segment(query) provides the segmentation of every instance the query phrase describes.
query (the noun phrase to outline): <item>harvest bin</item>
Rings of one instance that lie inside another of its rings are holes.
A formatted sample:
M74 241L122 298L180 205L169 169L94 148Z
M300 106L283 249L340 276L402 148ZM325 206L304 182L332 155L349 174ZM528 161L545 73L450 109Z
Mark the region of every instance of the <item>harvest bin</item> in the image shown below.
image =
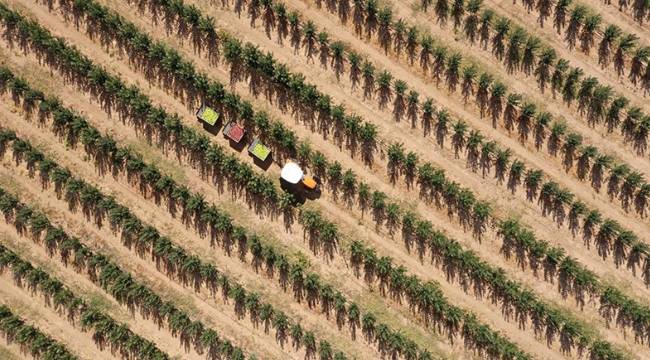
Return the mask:
M271 152L271 151L268 147L263 144L256 138L253 142L248 148L248 152L253 156L261 161L265 161L268 157Z
M236 143L238 143L241 141L245 134L245 129L233 121L231 121L224 127L223 132L224 135Z
M219 114L213 109L205 105L202 105L196 114L198 119L202 121L211 126L214 126L219 118Z

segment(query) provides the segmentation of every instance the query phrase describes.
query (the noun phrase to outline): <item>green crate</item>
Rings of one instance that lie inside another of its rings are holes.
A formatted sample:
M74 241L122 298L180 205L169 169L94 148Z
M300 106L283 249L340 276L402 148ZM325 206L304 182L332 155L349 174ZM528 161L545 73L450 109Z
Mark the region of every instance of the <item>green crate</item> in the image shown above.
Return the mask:
M197 113L197 117L201 120L208 124L212 126L214 126L219 118L219 114L213 109L207 106L203 105L199 110Z
M262 161L265 161L268 157L271 152L271 150L257 139L255 139L255 141L250 145L248 149L249 153L256 157L257 158Z

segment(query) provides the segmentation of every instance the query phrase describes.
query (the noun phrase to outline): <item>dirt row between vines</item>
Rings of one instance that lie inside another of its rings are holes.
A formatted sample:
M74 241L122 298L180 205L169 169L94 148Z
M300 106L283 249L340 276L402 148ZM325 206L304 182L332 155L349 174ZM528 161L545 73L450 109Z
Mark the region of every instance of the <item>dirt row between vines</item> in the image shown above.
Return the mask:
M157 269L155 263L136 256L134 252L124 247L117 236L106 226L99 229L79 213L70 212L64 199L57 199L53 189L42 190L39 180L30 178L24 168L3 166L0 172L3 178L10 179L14 183L20 183L25 190L21 197L24 202L42 209L54 223L61 226L65 231L78 237L87 245L107 255L124 270L129 272L136 280L142 282L163 297L189 313L195 319L199 319L237 345L266 359L282 359L288 356L292 359L302 359L305 355L292 351L291 344L286 344L284 350L276 344L274 332L265 333L263 324L252 324L247 318L239 319L235 312L231 303L225 303L220 293L216 298L210 295L208 289L203 289L198 295L189 287L185 287L167 277ZM133 331L145 337L158 326L151 321L138 318ZM157 214L142 214L135 210L142 210L131 205L130 201L125 201L133 213L162 228L152 220L157 218ZM32 143L55 145L56 141L52 139L23 136ZM179 339L172 337L168 330L160 329L166 336L160 340L175 346L179 343ZM55 158L65 164L70 163L69 154L58 153ZM182 358L204 358L193 351L189 353L182 352ZM170 237L177 238L175 229L170 229ZM69 166L71 170L77 174L75 167ZM232 267L225 267L229 273ZM4 161L10 160L10 154ZM86 170L94 173L90 168ZM257 284L261 287L266 284Z
M462 160L454 160L452 150L423 154L423 160L433 160L438 164L446 168L448 174L455 180L471 188L480 195L498 205L502 209L510 208L509 214L522 214L522 219L536 230L545 239L555 244L560 244L586 265L598 273L604 265L610 270L605 273L614 275L603 278L614 279L619 283L618 272L624 273L627 280L621 283L634 287L642 297L648 294L646 288L627 270L622 269L616 270L610 260L604 261L593 255L585 254L581 239L565 241L574 237L566 227L558 228L551 218L543 218L537 206L525 200L525 196L521 190L515 196L509 195L503 196L503 189L494 184L492 180L482 179L468 170ZM320 144L316 148L324 152L328 158L341 162L343 166L354 168L361 178L395 198L403 198L402 194L406 191L406 187L401 185L395 188L384 184L389 183L386 173L385 161L377 161L371 172L358 161L352 161L346 156L331 150L332 146L300 126L291 126L300 137L309 139L314 144ZM421 213L437 225L442 227L469 247L480 245L461 232L458 227L443 220L445 211L440 211L420 203ZM626 217L617 214L610 204L597 207L607 216L612 216L624 222L639 234L645 234L650 227L643 221L630 222ZM228 74L218 70L222 67L210 66L207 61L198 56L191 55L191 51L183 51L184 54L194 60L198 67L223 82L228 82ZM288 125L292 125L292 121L287 121L286 115L274 107L269 107L264 101L256 100L246 95L246 91L240 91L240 95L256 104ZM416 148L434 147L430 141L416 136L412 138L404 136L392 139L409 144L421 144ZM354 110L366 115L366 119L374 119L383 116L359 101L354 103ZM388 133L398 136L406 125L390 122L386 126L394 127ZM318 85L326 84L333 81L327 73L314 78ZM340 94L335 86L325 86L329 95L336 97L343 97L347 94ZM156 28L152 28L146 23L131 16L130 20L134 21L152 33L156 33ZM172 38L168 41L181 51L185 47ZM255 33L255 43L263 43L262 35ZM188 118L192 118L194 109L189 109L185 112ZM288 61L292 68L298 66L297 61ZM230 28L247 28L230 23ZM227 14L219 13L219 19L225 19ZM498 255L498 248L491 247L492 251ZM274 52L279 57L286 56L279 52ZM304 70L304 65L301 61L299 70ZM479 250L482 254L487 250L483 247ZM237 88L244 89L248 88L242 84ZM122 14L128 15L126 10L121 10ZM547 172L549 167L541 167ZM129 74L128 78L138 75ZM369 180L379 179L378 182ZM267 39L265 45L271 41ZM418 195L413 193L414 199Z
M561 94L557 94L548 88L543 92L539 88L533 71L529 76L520 71L509 74L503 60L498 60L492 53L491 46L484 50L477 41L474 45L462 35L453 30L453 26L441 27L433 23L434 16L420 11L415 11L405 4L400 2L390 1L393 6L395 16L409 19L410 23L414 23L443 40L453 51L463 54L464 58L474 59L479 68L485 69L509 86L510 90L524 95L524 99L531 100L545 110L550 112L557 119L561 118L565 119L569 129L582 135L586 143L595 145L606 153L610 153L623 160L633 167L649 176L647 150L644 156L639 156L630 143L626 142L619 130L615 129L612 133L608 133L606 125L601 121L595 125L588 124L585 115L580 113L577 100L570 105L564 102ZM650 111L647 99L637 93L626 91L626 86L615 80L601 77L599 79L600 84L611 86L615 93L627 96L630 100L631 106L639 106L647 115ZM598 77L589 66L581 66L585 72L583 78L592 75ZM572 59L560 48L556 47L558 58ZM304 2L310 0L291 0ZM532 29L525 28L530 34ZM572 62L573 66L580 65ZM461 96L456 94L457 99ZM639 164L640 159L643 163Z
M20 346L14 343L8 343L6 338L3 338L0 342L0 358L8 360L32 359L31 355L25 353L21 350Z
M259 26L256 32L247 31L246 19L237 20L233 13L226 11L217 11L218 18L226 23L228 29L235 28L241 37L259 45L262 49L273 52L274 56L286 62L290 68L303 72L308 80L312 80L329 95L351 107L353 111L365 115L365 119L378 125L383 139L415 145L406 147L412 150L425 149L431 148L436 149L435 153L426 152L425 156L432 156L436 164L454 166L453 170L448 169L453 178L462 183L471 181L469 177L479 177L480 175L469 170L464 160L455 158L451 148L440 149L440 157L438 153L438 147L431 138L419 139L420 135L417 130L410 129L406 121L398 123L388 120L381 121L376 119L389 119L392 115L385 109L380 109L374 101L364 101L360 92L351 90L351 86L348 80L340 80L340 85L336 86L337 81L331 72L317 67L317 71L305 61L298 61L274 41L267 38ZM559 159L549 156L538 158L539 153L534 152L535 156L533 162L526 156L527 150L517 144L513 146L506 140L507 145L530 164L543 169L561 184L571 190L592 207L600 209L608 216L630 225L630 220L636 221L632 227L637 226L636 230L642 234L650 230L650 225L643 219L632 213L625 213L617 202L612 203L606 195L602 193L598 194L591 190L587 184L579 181L575 178L567 178L560 168ZM539 208L525 200L524 194L520 191L519 198L531 211L539 212ZM497 187L494 178L480 183L475 182L469 186L479 186L484 185ZM373 170L379 170L385 178L385 167L381 164L377 163ZM238 83L239 89L246 89L246 84ZM487 192L486 198L494 197L494 192ZM277 110L272 113L280 118L282 113ZM504 144L503 139L497 137L498 142ZM424 160L430 160L430 157L423 157ZM504 188L498 188L501 192Z
M411 150L416 150L424 160L432 160L442 167L455 166L448 172L460 183L471 181L467 179L480 177L478 169L473 172L464 160L456 158L450 142L441 150L432 137L422 137L421 130L414 129L405 121L397 123L391 120L392 116L390 109L380 109L375 100L364 100L361 90L352 90L352 86L346 76L337 81L332 71L310 63L309 59L301 53L299 58L290 54L288 47L279 45L276 38L269 40L260 24L254 32L248 25L248 20L244 18L238 19L234 12L218 10L214 7L200 7L212 14L214 9L220 24L225 23L224 28L233 29L242 38L259 45L261 49L271 52L275 57L288 65L290 69L300 72L309 80L338 102L345 104L355 112L363 115L365 119L378 126L382 139L392 142L403 142ZM625 212L617 200L611 201L604 192L596 193L587 183L578 181L575 167L570 171L574 177L567 177L558 158L535 151L532 146L523 146L498 136L497 141L512 148L514 153L531 164L546 171L556 181L570 190L591 207L602 209L603 213L629 226L631 218L634 222L632 228L637 225L636 232L642 234L650 232L650 224L634 212ZM497 185L492 173L471 185L480 187L484 186L497 187L501 192L506 185ZM520 190L518 194L522 204L538 215L540 211L538 206L527 201L524 192ZM385 178L386 172L385 162L374 164L373 170L378 170ZM242 94L248 85L240 81L237 86ZM500 200L490 191L483 194L487 198L493 197L495 201ZM272 113L282 119L282 112L274 108ZM128 8L115 4L111 7L119 7L126 14ZM433 153L421 149L436 149ZM192 0L190 2L200 4L201 1ZM192 57L198 62L201 57ZM536 215L530 221L535 221Z
M95 121L94 126L114 134L117 139L122 138L123 133L129 133L129 139L124 142L141 151L150 152L149 147L142 145L142 139L131 134L131 128L117 123L114 128L111 123L116 120L100 115L101 120ZM370 305L382 304L383 299L376 294L363 292L363 282L350 276L350 281L358 285L353 292L351 297L361 303L365 302ZM291 238L287 239L287 234L282 231L283 221L278 220L274 226L280 234L276 237L288 240L288 244L301 243L303 253L309 253L308 246L302 237L302 229L291 230ZM225 209L235 207L230 196L215 191L212 184L206 185L189 181L189 185L193 189L215 194ZM399 310L400 316L384 315L386 319L380 319L406 327L410 324L409 318L414 318L404 306ZM182 113L186 111L183 105L175 101L167 101L168 95L154 87L148 89L155 93L164 106ZM102 109L96 104L90 105L79 104L79 101L71 101L74 105L73 107L90 116L91 120L99 114L103 113ZM28 56L33 64L19 72L38 83L49 77L47 73L34 76L40 70L32 67L35 63L35 58ZM94 102L84 94L80 94L74 90L65 91L65 88L57 88L57 94L64 94L63 101L67 104L69 99L86 98L88 103ZM177 175L183 183L189 177L175 164L169 163L165 165L163 160L163 169ZM269 223L271 219L265 217L259 218L254 219L259 224L256 229L260 233L269 233ZM431 334L425 334L415 328L410 329L406 328L407 333L416 332L416 338L426 339L427 343L431 341ZM55 76L52 80L42 85L46 88L56 88L57 84L66 82L61 77ZM325 263L322 258L312 257L314 262L321 266L329 269L330 265ZM243 212L252 210L239 206L234 212L239 216L247 216ZM335 274L329 277L335 285L342 278L339 274ZM160 155L153 155L150 160L160 166ZM136 79L142 78L140 74L133 73L124 77L130 79ZM111 68L116 63L109 61L104 64ZM250 224L251 219L241 220L241 224ZM11 59L18 59L22 55L14 54ZM279 176L279 169L275 168L275 175ZM200 179L199 173L192 171L196 175L196 179ZM339 265L347 268L347 264L341 262ZM170 160L174 161L174 155L169 155ZM384 310L380 308L374 309L381 313ZM96 182L102 182L106 180L98 178ZM222 144L227 145L227 141L222 140ZM243 159L250 162L249 158ZM135 83L141 83L137 79ZM207 250L202 248L202 252Z
M177 356L188 359L203 359L203 357L192 350L187 353L179 340L171 336L170 332L163 328L159 328L152 320L143 318L138 312L133 313L125 306L120 305L110 294L106 293L85 276L79 273L71 266L65 266L56 257L50 258L47 252L43 247L24 236L19 235L13 226L3 221L0 224L0 242L17 254L24 260L29 261L33 266L42 268L51 276L61 281L76 295L109 315L117 321L126 324L130 330L148 340L154 342L157 347L172 357ZM5 157L0 172L0 185L18 195L30 195L30 188L21 182L17 182L12 176L8 175L12 160ZM50 211L46 214L52 220L67 221L66 217L55 211ZM21 291L28 294L41 304L43 297L40 293L31 294L26 288ZM70 325L66 320L67 315L62 312L55 324ZM102 351L96 346L92 350L100 356L110 355L110 351L106 349ZM92 341L92 333L78 331L85 338ZM75 319L75 329L80 329L79 319ZM42 209L52 210L45 199L46 204ZM45 332L55 337L57 333ZM85 345L85 340L78 342ZM51 305L45 308L52 310ZM9 278L9 271L5 277ZM118 353L115 358L120 358Z
M486 68L519 93L525 94L525 98L532 99L552 113L559 115L567 119L568 125L583 135L590 143L600 145L599 140L609 140L615 139L623 146L613 147L613 150L620 151L626 150L634 156L634 151L623 141L623 137L616 131L610 134L606 132L606 127L601 123L595 127L587 124L577 107L577 101L570 106L565 104L561 95L555 96L550 89L543 95L538 87L533 73L528 76L521 72L509 74L504 63L492 55L491 47L484 49L477 43L473 44L461 34L454 30L452 25L442 26L434 24L435 15L415 10L409 5L400 0L388 0L394 10L394 15L408 19L410 23L415 23L440 38L453 49L478 61L481 68ZM558 58L564 58L571 61L571 65L581 67L585 72L584 77L592 75L598 78L601 84L611 86L615 93L627 96L631 101L631 105L640 107L647 114L650 110L647 99L642 93L633 91L631 82L625 77L617 80L613 69L610 76L598 73L598 65L584 63L571 54L578 52L566 50L566 45L553 46L557 52ZM540 29L523 26L529 34L540 34ZM291 0L293 1L310 2L310 0ZM626 74L629 70L629 66L625 66ZM592 53L597 53L597 49L592 49ZM642 33L636 33L643 39ZM626 64L630 62L627 57ZM646 155L643 159L648 160Z
M496 328L514 335L520 339L520 343L524 343L533 342L534 346L527 346L527 350L533 349L538 354L547 354L543 356L558 356L558 353L551 350L529 338L530 335L517 330L517 325L505 322L497 309L490 311L484 307L484 303L466 295L454 285L449 285L442 283L443 289L452 302L462 306L467 309L471 309L477 312L483 321L489 318L488 323L497 323ZM438 273L430 274L430 269L426 269L410 256L401 256L407 260L418 265L417 266L409 264L407 266L411 269L417 268L416 274L420 276L425 280L433 278L442 282L445 280L443 274ZM332 265L325 268L332 271L339 272L337 276L341 279L355 279L351 275L351 271L346 271L345 263L340 266L336 266ZM204 241L196 241L186 247L191 248L194 246L203 248L196 252L208 253L209 249ZM102 119L93 124L103 129L107 129L104 127L107 123L110 125L118 125L111 121L106 121ZM92 120L97 113L102 111L99 109L87 112ZM373 232L369 229L359 229L356 233L362 234ZM165 214L151 216L151 218L160 219L170 216ZM135 203L129 203L129 206L138 214ZM183 234L182 239L191 238L191 234ZM126 132L120 129L114 132L122 135ZM378 242L378 236L374 235L373 242ZM344 215L339 214L339 219L334 220L339 222ZM234 272L236 265L228 268ZM109 179L103 179L102 181L105 185ZM349 228L350 224L345 224L343 227ZM71 98L67 95L66 98ZM398 252L396 249L394 253ZM458 345L463 345L456 343Z
M430 138L420 139L421 135L415 130L410 129L406 121L398 124L389 120L381 121L376 119L390 119L392 116L389 111L379 109L373 101L364 102L361 93L350 90L349 82L341 79L340 86L332 85L337 83L336 79L329 71L320 69L317 65L317 73L314 73L314 66L306 61L299 61L275 42L266 38L261 29L255 32L248 31L248 19L238 19L231 11L218 11L212 6L209 10L214 10L220 23L225 23L225 28L234 29L241 37L260 45L262 49L272 51L277 58L286 62L290 67L303 73L329 95L346 104L372 122L379 125L382 138L407 144L416 143L415 148L438 148ZM562 185L567 187L592 207L601 209L605 215L636 228L637 233L643 234L650 230L650 225L643 219L632 213L625 213L616 199L613 204L604 193L595 193L586 183L582 183L575 178L567 178L560 168L559 159L531 150L532 146L521 147L519 143L499 134L496 138L499 143L507 145L530 164L543 169ZM468 176L478 176L467 169L465 162L454 158L452 149L444 149L440 157L438 153L431 154L427 152L426 156L434 156L438 164L452 164L460 175L453 176L454 172L449 172L455 180L468 184ZM518 198L537 215L529 219L533 223L538 220L539 208L525 200L525 195L521 191ZM493 192L487 192L486 198L496 198ZM248 86L240 82L239 88L244 90ZM271 114L284 115L280 112L272 109ZM561 235L567 238L571 237L568 231ZM201 57L192 57L194 61L201 62ZM495 186L492 179L488 186ZM630 224L630 218L636 222ZM120 5L110 5L115 7ZM575 174L575 169L571 171Z
M279 289L276 281L265 279L248 267L242 267L239 261L211 248L206 240L199 237L165 212L141 199L137 193L126 185L127 180L98 176L94 166L76 159L84 158L80 150L66 150L55 138L37 134L40 130L33 124L26 124L13 120L11 128L22 137L39 144L50 144L48 153L54 154L58 162L65 165L78 175L82 175L85 180L98 185L105 193L113 195L137 216L157 228L175 242L213 264L250 290L260 293L269 303L286 311L291 317L301 319L306 328L312 330L320 337L328 339L336 348L344 350L348 353L354 348L364 349L364 359L371 359L378 356L371 347L362 347L363 342L355 342L353 347L348 337L339 335L332 322L312 320L315 316L302 305L287 307L283 304L292 304L292 298ZM248 317L239 318L230 300L225 302L221 295L213 296L204 288L198 293L169 278L157 269L155 263L150 260L144 260L122 246L119 237L106 227L100 229L91 224L92 220L81 223L74 221L82 214L68 212L66 202L57 199L51 201L50 209L70 214L65 220L57 223L70 232L78 235L80 231L87 235L79 238L86 239L92 238L95 246L114 255L112 259L136 278L167 297L173 299L175 303L222 334L228 334L227 338L243 348L254 353L261 352L264 358L282 359L288 356L293 359L304 359L304 351L295 352L290 342L282 348L276 343L274 331L264 332L264 324L253 324ZM29 178L21 171L20 182L31 185L32 194L39 189L38 180ZM40 204L54 196L53 190L44 191L44 199L33 200Z
M608 67L604 68L598 63L598 49L599 37L595 42L589 53L582 52L577 45L572 51L565 40L564 30L560 35L553 26L550 17L544 27L534 25L538 18L539 12L525 10L521 3L514 4L509 0L489 0L485 2L498 14L507 17L523 28L530 34L538 36L555 49L559 57L569 60L573 66L581 67L585 72L585 76L596 76L601 84L615 84L614 90L629 98L635 104L647 104L647 98L643 91L642 86L634 85L629 78L630 63L629 58L626 64L624 74L618 76L611 62ZM603 19L603 24L615 24L621 26L616 22L612 22L607 13L599 12ZM633 30L627 32L643 37L644 31ZM641 38L641 43L648 41Z
M619 11L619 5L620 1L616 0L580 0L575 2L575 4L583 4L597 11L602 17L604 23L611 23L620 27L624 32L631 33L635 33L641 37L650 30L649 24L646 20L643 24L641 24L635 20L633 15L626 11ZM633 1L628 1L629 5L627 9L631 9ZM521 5L518 1L516 7L521 7ZM507 0L501 0L505 5ZM610 5L606 4L607 1L611 3Z
M542 95L534 81L520 73L509 75L506 71L503 64L492 56L491 52L480 50L478 45L471 45L466 41L436 26L429 25L431 21L423 14L415 13L404 4L394 4L393 11L395 17L409 18L409 22L430 30L432 34L445 40L451 48L480 62L476 65L486 68L513 91L526 94L526 98L542 105L557 118L566 118L569 129L578 132L583 136L586 143L595 144L605 153L611 154L630 164L634 164L637 169L645 174L650 176L650 163L646 157L639 158L629 146L625 146L619 133L607 134L601 126L593 130L582 120L576 118L575 110L565 106L560 98L554 99L550 93ZM437 89L435 83L422 76L419 68L408 66L404 57L398 60L391 54L385 54L374 40L362 40L355 35L351 24L345 25L341 24L338 18L324 9L319 9L312 3L300 0L287 0L289 7L297 9L320 28L326 28L330 34L359 50L375 62L380 64L396 77L406 81L411 87L429 88L432 97L445 106L449 107L451 112L458 115L476 128L496 139L497 137L487 119L480 120L476 117L480 112L474 104L464 103L460 94L450 94L444 85ZM508 131L499 126L499 134Z
M15 315L19 316L28 323L39 328L43 332L47 334L52 338L64 345L72 352L83 358L89 359L108 360L115 360L121 358L112 355L108 347L101 351L96 347L90 335L71 325L50 307L46 306L43 298L39 295L33 296L27 291L15 285L9 274L0 275L0 304L6 305L11 308Z
M549 233L548 237L543 237L555 243L560 243L566 247L568 246L559 239L569 239L573 236L566 227L558 229L554 222L548 218L541 218L539 208L533 204L526 201L523 192L518 192L517 197L511 196L504 198L497 195L503 193L503 189L499 188L494 189L495 185L491 184L492 180L479 179L466 168L463 161L459 160L452 160L453 156L450 151L446 151L443 157L438 152L425 155L435 157L436 163L447 168L447 173L462 184L466 185L477 191L481 195L497 204L500 204L502 209L513 206L513 201L520 199L517 203L517 207L509 212L513 214L526 214L523 218L527 223L545 231L552 229L553 233ZM319 141L325 145L317 148L324 152L329 158L337 160L347 167L354 167L362 178L368 180L372 178L371 174L362 169L363 166L360 161L352 162L344 156L328 151L328 144ZM402 192L406 191L404 185L395 190L383 185L388 183L385 166L374 166L374 172L381 180L379 188L396 198L400 198ZM227 73L219 77L220 73L214 72L217 68L205 65L206 61L197 56L193 56L189 55L190 51L185 51L186 55L191 57L197 64L201 68L208 72L211 76L215 77L224 82L228 81ZM468 236L458 232L458 227L448 225L440 225L440 219L430 218L438 225L442 226L453 235L460 238ZM262 106L266 111L280 119L284 120L285 124L292 124L285 120L287 116L279 111L274 107L270 108L261 102ZM593 260L592 256L585 256L581 254L585 249L582 245L570 242L569 246L573 246L580 255L576 255L583 261L588 262ZM301 137L308 138L312 141L316 141L318 136L313 136L298 126L294 126L294 128ZM408 144L420 141L421 147L427 147L426 139L410 139L403 137L396 139ZM640 226L634 230L642 234L648 228L644 222L639 221L635 224ZM445 211L439 211L435 212L431 207L425 207L423 214L430 212L434 214L444 215ZM178 48L182 46L172 38L169 42ZM381 114L373 113L369 113L368 119L379 117ZM639 283L639 290L643 292L647 289ZM333 80L325 77L325 80L319 81L319 85L324 82ZM250 96L245 96L245 92L240 92L246 99L253 100ZM190 118L194 109L190 109L187 114ZM614 271L613 264L608 260L610 268ZM635 282L634 277L630 277L629 283ZM431 157L424 157L424 160L431 160ZM136 21L140 25L146 26L146 24ZM611 212L606 211L605 215L611 215ZM365 110L363 108L355 107L355 109ZM396 135L399 131L390 132ZM156 32L154 27L150 32ZM252 102L260 104L259 100ZM622 271L630 274L626 269ZM625 218L619 217L620 221ZM575 252L568 249L572 254ZM243 85L238 88L245 88ZM582 240L575 240L579 243ZM594 267L599 268L600 264ZM371 184L376 185L371 180ZM473 242L470 240L465 243ZM333 94L331 91L327 94ZM421 203L417 206L423 206ZM126 14L125 10L122 14Z
M212 184L206 184L196 171L179 167L174 161L173 154L168 158L147 146L139 143L142 139L133 134L131 128L105 116L99 106L76 98L84 99L85 95L76 94L65 87L59 87L58 92L63 98L66 105L74 104L73 107L87 115L96 127L113 135L124 144L128 144L147 155L149 161L174 174L176 179L196 191L200 191L207 195L206 200L213 201L234 213L238 222L262 234L272 237L274 242L282 242L287 248L288 253L307 258L314 269L345 293L347 287L349 297L364 305L382 304L383 300L374 290L366 290L362 281L352 276L347 264L339 260L335 267L319 257L312 256L307 243L303 240L302 231L297 225L289 232L284 232L284 220L246 214L253 211L242 205L233 204L233 199L230 194L218 192ZM94 174L84 176L89 180L109 187L109 193L124 192L122 199L128 198L127 205L143 219L162 219L159 228L175 235L174 239L191 239L189 249L194 249L197 254L218 254L219 264L228 264L224 267L239 277L239 268L244 267L247 273L252 272L247 264L242 266L237 260L230 259L228 263L222 262L225 256L219 253L223 250L210 248L207 239L200 238L191 230L185 229L178 219L172 218L167 211L154 206L155 214L140 215L135 207L150 210L151 204L146 202L140 207L141 197L128 186L120 185L124 180L116 181L111 178L98 176L93 166L84 163L73 166L67 161L63 162L80 174ZM435 337L418 329L409 319L414 318L404 306L398 313L377 308L377 312L384 313L380 320L396 323L408 334L413 333L424 342L425 347L431 347L435 351L436 343L429 345ZM307 305L292 304L292 299L286 297L273 280L269 280L274 286L251 281L257 291L265 295L282 294L279 298L282 304L291 304L291 308L303 308ZM325 317L308 314L303 319L310 316L320 320L316 324L327 324L326 328L336 333L333 327L333 320L323 321ZM48 130L31 129L27 128L18 132L29 131L31 136L48 136ZM450 349L444 353L462 351L462 343L454 345L460 349ZM52 86L63 79L56 79L47 83ZM14 128L20 125L22 120L16 120ZM374 356L374 351L366 349L370 356ZM35 75L42 81L46 75ZM25 71L35 73L34 67ZM43 140L40 142L51 144L52 141ZM78 157L84 156L79 152ZM171 227L175 223L180 225ZM357 349L359 344L355 342Z
M603 14L603 18L615 23L628 32L635 30L642 34L648 32L650 23L646 20L642 23L637 22L633 14L633 2L627 1L628 5L626 9L619 10L620 6L618 5L623 1L610 1L608 5L606 0L583 0L581 1L593 8L598 9L599 13ZM648 14L646 10L646 19Z

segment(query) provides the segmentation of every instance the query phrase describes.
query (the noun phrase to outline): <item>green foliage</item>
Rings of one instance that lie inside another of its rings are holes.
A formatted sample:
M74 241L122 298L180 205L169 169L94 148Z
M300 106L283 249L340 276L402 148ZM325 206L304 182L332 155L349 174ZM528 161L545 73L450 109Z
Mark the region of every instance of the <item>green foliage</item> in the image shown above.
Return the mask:
M9 307L5 305L0 305L0 330L5 336L10 344L14 342L19 344L22 350L31 354L34 358L64 360L74 360L78 359L67 347L53 339L32 325L28 325L25 321L13 313ZM0 245L0 258L10 262L13 269L19 266L29 267L29 270L17 275L18 278L23 278L31 276L33 274L39 278L39 284L32 284L35 286L43 286L45 280L50 280L49 276L40 269L31 268L31 264L23 262L8 250ZM152 349L151 354L156 354L161 359L168 359L167 355L161 352L156 352ZM8 263L3 266L10 266ZM134 336L131 332L129 335Z
M64 309L68 316L81 319L82 326L86 329L92 329L94 337L106 340L114 348L126 354L131 354L140 359L170 359L169 355L158 349L156 345L131 331L126 324L119 323L107 314L91 306L84 300L78 297L58 279L52 277L43 269L35 267L4 246L0 244L0 270L11 270L14 281L30 286L30 290L39 292L48 298L54 300L52 305L58 309ZM27 324L22 320L11 313L10 309L4 305L0 305L0 332L30 351L36 358L69 360L78 359L66 347L45 335L36 328ZM132 280L115 266L110 266L104 258L84 253L85 261L90 262L93 258L93 266L98 270L98 275L104 285L104 289L119 300L125 299L128 290L115 287L118 281L121 287ZM84 249L77 239L64 236L57 245L64 244L76 254ZM12 197L4 189L0 189L0 197ZM76 264L87 266L86 263L81 262L75 257ZM150 294L139 292L142 296L150 296ZM56 229L50 227L48 233ZM16 201L16 211L19 205Z
M367 140L368 139L373 139L374 141L374 137L376 133L373 128L366 126L371 124L369 124L359 127L362 129L361 134L364 134L363 138ZM305 99L309 98L311 101L311 94L310 96L308 91L306 96ZM236 50L234 55L231 56L239 56ZM179 125L172 125L173 129ZM173 124L172 123L174 122L169 122L165 121L165 123ZM187 140L192 140L190 136ZM184 136L188 136L185 133ZM188 141L189 144L192 141ZM351 129L354 127L350 127ZM135 162L132 163L136 164Z

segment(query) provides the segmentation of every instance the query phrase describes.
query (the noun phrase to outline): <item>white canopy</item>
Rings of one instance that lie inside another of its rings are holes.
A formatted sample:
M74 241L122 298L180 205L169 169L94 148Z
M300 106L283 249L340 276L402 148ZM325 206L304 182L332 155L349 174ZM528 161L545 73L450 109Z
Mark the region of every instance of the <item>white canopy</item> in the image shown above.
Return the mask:
M296 184L302 180L304 174L299 165L293 162L289 162L281 169L281 178L288 182L292 184Z

